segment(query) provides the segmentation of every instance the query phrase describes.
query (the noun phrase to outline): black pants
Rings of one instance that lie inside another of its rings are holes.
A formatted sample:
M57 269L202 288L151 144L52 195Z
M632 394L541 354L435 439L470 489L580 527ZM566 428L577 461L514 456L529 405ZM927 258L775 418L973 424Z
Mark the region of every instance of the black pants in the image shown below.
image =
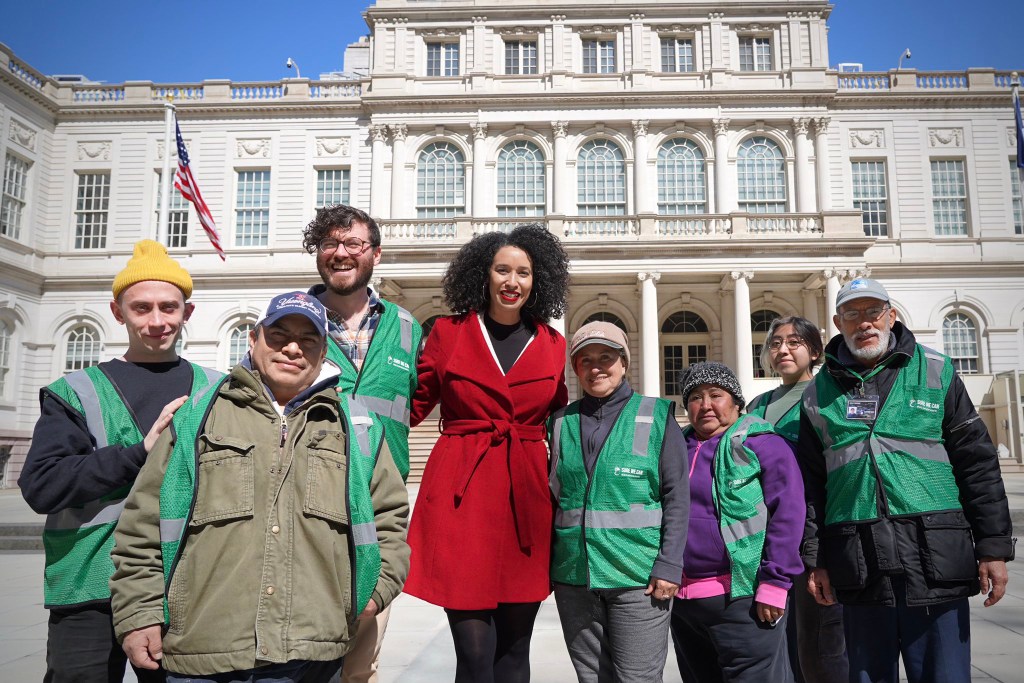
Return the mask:
M128 659L114 636L111 613L108 605L94 608L71 610L51 610L48 625L45 683L122 683ZM134 669L139 683L164 683L165 677L163 669L155 671Z

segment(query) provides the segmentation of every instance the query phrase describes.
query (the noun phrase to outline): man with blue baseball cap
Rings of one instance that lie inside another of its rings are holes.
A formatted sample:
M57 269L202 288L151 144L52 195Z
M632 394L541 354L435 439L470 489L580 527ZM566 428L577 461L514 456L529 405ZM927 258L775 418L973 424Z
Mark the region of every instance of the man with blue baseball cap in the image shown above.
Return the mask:
M315 296L297 291L276 296L250 336L250 351L225 380L185 404L155 446L132 491L115 535L114 576L111 582L114 629L132 663L143 669L165 668L168 682L326 682L337 675L354 634L356 618L371 602L383 608L399 594L408 569L409 549L405 542L408 501L403 480L389 452L381 422L347 393L338 392L339 367L327 360L327 310Z
M838 291L834 321L840 332L825 347L825 365L804 392L797 454L804 476L809 511L802 554L809 568L808 590L822 606L842 602L851 681L897 683L901 657L909 680L924 683L954 683L971 680L969 596L987 592L986 608L995 604L1004 596L1008 578L1006 563L1014 554L1009 511L996 450L950 358L918 343L912 332L899 322L886 288L876 280L858 277Z

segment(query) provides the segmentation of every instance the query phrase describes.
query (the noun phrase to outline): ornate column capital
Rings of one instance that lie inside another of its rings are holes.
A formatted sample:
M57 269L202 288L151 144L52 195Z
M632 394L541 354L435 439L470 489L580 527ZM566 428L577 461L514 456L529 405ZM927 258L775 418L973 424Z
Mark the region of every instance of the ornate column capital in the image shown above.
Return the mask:
M793 126L794 130L797 135L808 135L811 120L810 118L802 117L802 118L793 118Z
M639 272L637 275L638 281L642 283L645 281L651 281L655 286L661 278L661 273L656 271L652 271L650 272Z
M386 142L388 135L387 126L383 124L374 124L369 127L373 142Z
M551 124L554 137L557 138L565 138L567 134L568 127L568 123L564 121L553 121Z
M723 136L728 134L730 126L730 119L724 118L721 118L712 120L715 136Z
M561 23L565 21L567 15L561 14L554 14L550 16L551 23Z
M645 18L645 14L641 13L634 13L629 15L630 21L635 23L636 22L641 22Z
M813 119L816 133L818 135L823 135L827 133L832 118L828 116L821 116Z
M403 141L407 138L408 130L407 124L401 123L396 124L389 124L388 129L394 141Z
M648 128L649 120L633 120L632 125L635 137L646 136L648 132Z
M729 273L729 277L733 282L741 280L749 281L753 279L754 275L753 271L732 271Z
M474 140L482 140L486 139L488 127L488 124L479 122L470 124Z

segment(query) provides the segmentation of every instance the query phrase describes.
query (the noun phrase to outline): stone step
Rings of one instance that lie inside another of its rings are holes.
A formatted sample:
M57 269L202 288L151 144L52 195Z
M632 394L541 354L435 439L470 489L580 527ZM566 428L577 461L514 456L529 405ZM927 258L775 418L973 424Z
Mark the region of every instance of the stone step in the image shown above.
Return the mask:
M0 537L21 537L25 536L38 537L42 536L44 525L42 522L19 523L11 522L0 522Z
M42 537L24 536L6 536L0 535L0 553L32 551L40 551L44 549Z

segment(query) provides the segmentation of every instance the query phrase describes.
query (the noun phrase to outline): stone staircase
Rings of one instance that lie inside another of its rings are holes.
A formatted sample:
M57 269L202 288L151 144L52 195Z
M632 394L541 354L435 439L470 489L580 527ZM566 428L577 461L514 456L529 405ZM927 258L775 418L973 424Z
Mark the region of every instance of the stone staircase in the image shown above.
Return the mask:
M410 470L408 484L418 484L421 480L424 467L431 450L439 437L438 426L439 418L427 418L419 425L411 429L409 437L410 461Z
M0 552L35 551L41 551L43 547L42 535L43 529L43 523L14 523L6 522L0 524Z

